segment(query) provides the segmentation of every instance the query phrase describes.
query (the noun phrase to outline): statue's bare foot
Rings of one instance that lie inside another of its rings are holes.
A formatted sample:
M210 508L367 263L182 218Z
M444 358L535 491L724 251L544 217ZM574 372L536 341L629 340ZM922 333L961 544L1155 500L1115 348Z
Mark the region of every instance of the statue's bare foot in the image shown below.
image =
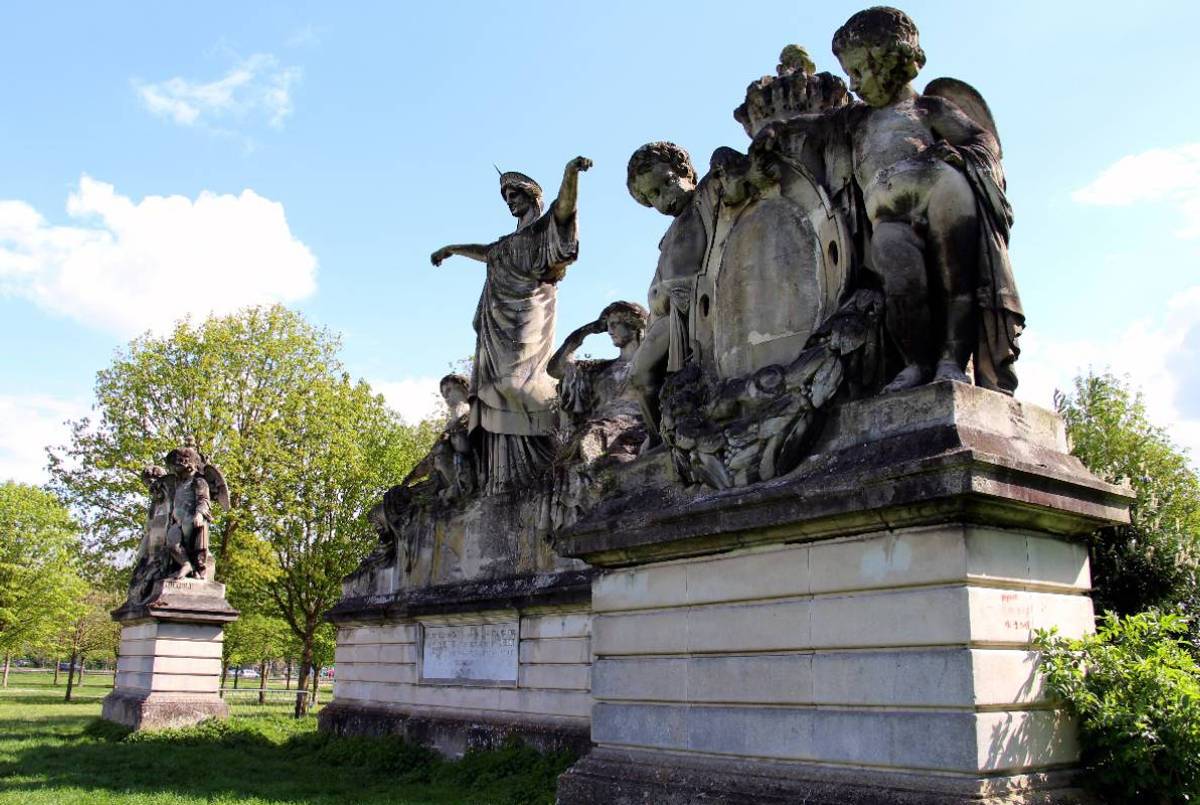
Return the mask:
M191 563L187 562L178 569L172 577L175 580L181 580L187 578L193 571L193 567Z
M946 380L960 382L969 384L971 382L963 369L954 360L944 359L937 364L934 381L942 381Z
M906 367L898 373L892 381L883 388L882 393L891 393L915 387L919 385L924 381L925 373L919 365L912 364Z

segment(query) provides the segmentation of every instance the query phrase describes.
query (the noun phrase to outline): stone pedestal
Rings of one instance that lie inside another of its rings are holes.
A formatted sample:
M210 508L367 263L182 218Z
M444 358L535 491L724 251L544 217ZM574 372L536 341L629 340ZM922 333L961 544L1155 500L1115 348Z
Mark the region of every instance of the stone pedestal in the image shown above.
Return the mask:
M942 383L835 408L811 459L791 476L747 489L704 493L665 505L651 494L580 526L559 545L563 552L604 568L593 583L592 752L560 777L560 803L900 803L1071 802L1078 799L1072 768L1079 756L1073 726L1044 696L1030 645L1034 630L1054 626L1071 636L1093 628L1085 535L1098 526L1126 519L1128 492L1099 482L1068 454L1062 424L1054 414L972 386Z
M188 579L157 581L146 601L139 604L127 603L113 613L114 619L123 624L114 690L103 701L102 718L138 729L150 729L185 726L210 718L228 716L228 706L219 695L220 676L224 625L235 620L238 614L224 599L224 584Z
M341 735L397 735L457 757L471 749L497 747L512 735L545 752L566 749L582 752L588 748L592 701L589 691L591 574L585 570L410 589L386 595L344 599L326 616L338 626L336 653L337 670L333 699L318 715L321 730Z

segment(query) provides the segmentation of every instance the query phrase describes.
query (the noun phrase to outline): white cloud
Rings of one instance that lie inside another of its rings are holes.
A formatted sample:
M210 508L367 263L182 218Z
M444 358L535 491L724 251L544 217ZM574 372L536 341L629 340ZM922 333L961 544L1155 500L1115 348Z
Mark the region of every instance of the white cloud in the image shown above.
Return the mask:
M45 446L67 443L71 431L64 423L69 419L77 419L87 414L87 406L79 402L42 395L17 396L13 395L0 395L0 481L9 480L39 484L47 482Z
M206 83L175 77L157 83L133 82L139 97L149 111L184 126L213 126L231 120L242 120L260 116L277 129L293 111L292 89L301 77L300 67L281 66L275 56L268 54L255 54L238 62L221 78Z
M388 405L398 413L408 424L415 424L430 417L443 415L444 407L438 387L439 378L431 377L414 377L393 381L370 382L376 393L383 394Z
M148 329L162 333L184 316L222 315L248 305L295 302L315 292L316 257L289 229L283 206L248 189L237 195L202 192L195 200L182 196L148 196L137 202L117 192L112 185L83 176L66 203L73 226L52 225L30 205L20 201L0 201L0 292L26 297L45 309L127 337Z
M1155 149L1124 157L1106 169L1091 183L1073 193L1071 198L1080 203L1101 206L1128 206L1136 203L1161 202L1175 206L1183 218L1184 226L1175 233L1178 237L1189 239L1200 238L1200 143L1191 143L1175 147Z
M1107 371L1126 378L1134 387L1142 392L1151 421L1167 429L1173 440L1189 450L1194 464L1200 464L1200 286L1194 286L1169 300L1165 314L1152 320L1137 321L1100 339L1075 339L1053 342L1042 339L1035 327L1022 336L1022 355L1017 365L1020 382L1017 392L1019 398L1050 407L1055 389L1071 391L1074 377L1091 368L1098 372Z

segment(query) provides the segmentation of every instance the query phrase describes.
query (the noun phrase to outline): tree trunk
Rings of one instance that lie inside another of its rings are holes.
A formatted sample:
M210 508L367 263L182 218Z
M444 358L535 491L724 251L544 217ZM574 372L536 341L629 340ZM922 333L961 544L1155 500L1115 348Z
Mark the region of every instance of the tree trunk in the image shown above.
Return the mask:
M82 654L79 659L78 680L78 684L81 688L84 683L84 670L85 658Z
M297 719L306 715L308 711L308 676L313 660L313 638L311 631L304 637L302 649L294 715Z
M285 663L285 690L290 690L290 684L291 680L292 672L291 660L289 658Z
M6 653L5 655L3 673L3 688L8 688L9 684L9 679L11 660L11 653Z
M261 705L265 704L266 700L266 694L268 670L268 663L264 659L260 665L260 680L258 698L258 703Z
M75 675L75 664L78 658L78 654L74 649L70 656L68 671L67 686L65 694L65 701L70 702L73 700L73 691Z
M222 658L219 693L223 699L228 672L228 661Z
M314 709L319 704L319 692L320 676L321 666L314 666L313 675L313 681L311 699L311 704Z
M59 674L60 670L61 658L57 656L53 659L54 665L54 671L53 686L59 686Z

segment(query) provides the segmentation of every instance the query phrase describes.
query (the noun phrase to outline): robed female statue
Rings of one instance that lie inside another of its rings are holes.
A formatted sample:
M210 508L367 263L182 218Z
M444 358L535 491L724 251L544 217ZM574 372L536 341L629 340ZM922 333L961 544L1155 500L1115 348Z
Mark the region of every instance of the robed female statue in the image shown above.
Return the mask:
M483 494L494 494L530 483L545 474L552 458L556 381L545 370L554 349L556 285L579 253L576 220L578 174L591 168L591 160L578 156L566 165L558 197L543 214L542 189L532 178L515 171L500 174L500 191L518 225L515 231L490 244L462 244L445 246L431 254L435 267L452 254L486 263L486 277L474 319L477 342L470 387L470 430L480 458L479 464Z

